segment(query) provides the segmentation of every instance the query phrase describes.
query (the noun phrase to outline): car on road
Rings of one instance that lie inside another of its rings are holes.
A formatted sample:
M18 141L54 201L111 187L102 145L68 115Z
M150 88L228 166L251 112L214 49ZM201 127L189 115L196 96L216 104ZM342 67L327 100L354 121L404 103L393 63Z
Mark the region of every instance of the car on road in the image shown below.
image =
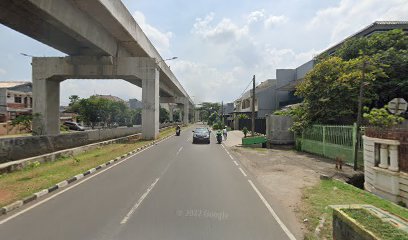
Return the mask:
M62 124L67 127L71 130L78 131L85 131L85 128L83 126L76 122L75 122L66 121Z
M205 143L210 144L210 131L206 128L196 128L193 132L193 144L200 142L201 142Z

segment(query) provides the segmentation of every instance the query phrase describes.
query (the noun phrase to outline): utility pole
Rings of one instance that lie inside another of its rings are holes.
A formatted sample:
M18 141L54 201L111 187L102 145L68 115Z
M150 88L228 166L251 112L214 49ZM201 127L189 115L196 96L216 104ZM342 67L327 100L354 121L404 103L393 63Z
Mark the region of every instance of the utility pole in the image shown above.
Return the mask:
M353 165L354 170L357 170L358 166L358 150L360 143L360 130L362 119L362 109L364 93L365 79L365 75L367 62L364 60L362 68L362 80L360 85L358 103L358 109L356 127L356 143L354 147L354 167Z
M224 113L223 102L222 100L221 109L221 119L223 126L224 124Z
M251 123L252 136L256 135L255 134L255 74L253 77L253 81L252 98L252 125Z

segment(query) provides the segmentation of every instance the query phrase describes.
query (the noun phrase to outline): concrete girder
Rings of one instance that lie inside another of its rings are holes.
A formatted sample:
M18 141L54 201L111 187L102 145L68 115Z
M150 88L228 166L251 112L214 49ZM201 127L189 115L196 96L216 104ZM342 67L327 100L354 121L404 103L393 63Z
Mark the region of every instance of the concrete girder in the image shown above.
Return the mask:
M186 96L192 104L192 100L152 44L121 1L103 0L61 0L55 1L33 0L1 0L0 5L0 23L5 25L69 55L76 56L83 55L125 57L149 57L155 59L160 71L160 91L163 96Z
M159 72L155 60L151 58L129 57L121 58L84 56L82 57L35 57L32 59L33 77L33 112L35 116L33 123L33 131L40 135L52 135L59 134L59 88L60 82L66 79L85 79L89 78L94 79L100 78L105 79L122 79L135 82L136 81L141 82L143 107L142 112L142 134L145 139L153 139L157 137L159 132Z

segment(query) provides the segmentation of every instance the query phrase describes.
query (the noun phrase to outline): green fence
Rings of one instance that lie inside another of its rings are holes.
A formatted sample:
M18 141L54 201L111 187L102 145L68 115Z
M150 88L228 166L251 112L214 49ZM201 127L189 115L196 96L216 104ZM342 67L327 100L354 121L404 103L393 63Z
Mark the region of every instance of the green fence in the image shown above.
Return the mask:
M337 157L341 157L346 164L353 165L354 159L354 147L356 139L356 126L343 126L321 125L316 125L304 130L302 135L296 137L296 141L297 149L303 151L334 159ZM361 140L358 152L358 162L361 167L363 165L362 142Z

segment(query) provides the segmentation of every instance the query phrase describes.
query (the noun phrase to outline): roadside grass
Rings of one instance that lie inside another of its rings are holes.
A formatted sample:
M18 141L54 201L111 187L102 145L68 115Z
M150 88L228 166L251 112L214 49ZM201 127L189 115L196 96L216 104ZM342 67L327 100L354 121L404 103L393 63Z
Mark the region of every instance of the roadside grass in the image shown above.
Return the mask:
M28 196L43 189L48 188L60 182L90 169L104 163L151 142L153 141L138 140L124 143L117 143L103 146L96 149L85 152L75 156L70 156L62 157L52 162L41 163L37 162L33 163L21 170L14 172L0 175L0 208ZM162 139L173 134L174 134L175 128L171 128L161 131L158 139Z
M356 220L360 224L364 226L365 228L373 233L381 239L386 240L408 240L408 235L403 231L394 227L388 222L383 221L379 218L375 216L365 209L344 209L343 211L347 213L350 217Z
M370 193L345 183L335 180L321 180L320 183L314 186L304 189L302 198L302 202L298 209L302 222L307 218L306 225L307 231L305 235L305 239L332 239L332 210L328 205L359 204L369 204L390 212L404 219L408 219L408 210L389 201L380 198ZM318 236L315 235L315 230L319 223L324 216L325 220L320 228L320 232Z

